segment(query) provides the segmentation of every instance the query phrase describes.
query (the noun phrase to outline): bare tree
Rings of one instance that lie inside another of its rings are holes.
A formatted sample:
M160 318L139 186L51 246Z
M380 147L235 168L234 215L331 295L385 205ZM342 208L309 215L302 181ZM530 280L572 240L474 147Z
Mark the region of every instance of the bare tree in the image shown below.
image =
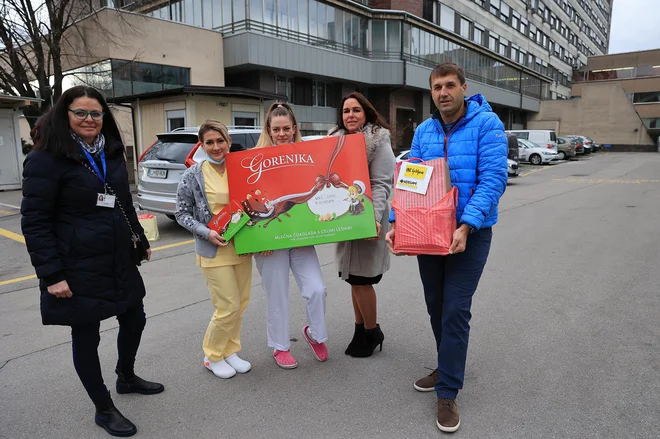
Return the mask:
M26 107L23 111L32 128L39 116L50 108L51 102L55 102L63 92L63 80L68 74L63 70L73 56L81 61L77 65L86 65L85 59L94 60L94 52L86 46L85 27L79 25L82 19L91 20L96 32L101 32L108 44L121 44L121 35L116 36L104 29L92 13L101 5L93 3L99 0L0 0L0 93L36 98L40 97L44 102ZM73 71L70 75L80 75L80 71Z

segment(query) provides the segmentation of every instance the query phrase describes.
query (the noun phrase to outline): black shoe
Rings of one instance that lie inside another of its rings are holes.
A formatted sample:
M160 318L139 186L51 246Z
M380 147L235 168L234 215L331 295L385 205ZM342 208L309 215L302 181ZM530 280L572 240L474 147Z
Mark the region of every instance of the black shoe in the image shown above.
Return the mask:
M95 404L96 406L95 423L99 426L106 430L106 432L113 436L120 437L127 437L135 435L137 431L136 426L131 421L124 417L114 405L110 397L104 402Z
M376 328L370 329L365 329L365 332L361 342L354 350L350 355L353 357L363 358L371 356L376 347L380 346L380 351L382 351L382 344L384 340L384 335L381 330L379 325L377 323Z
M161 383L147 381L133 374L132 378L127 378L121 373L117 372L118 376L116 384L116 390L118 394L137 393L147 395L157 394L164 391L164 387Z
M355 323L355 331L352 339L345 351L345 355L351 355L353 352L361 342L365 332L365 328L363 323L359 324Z

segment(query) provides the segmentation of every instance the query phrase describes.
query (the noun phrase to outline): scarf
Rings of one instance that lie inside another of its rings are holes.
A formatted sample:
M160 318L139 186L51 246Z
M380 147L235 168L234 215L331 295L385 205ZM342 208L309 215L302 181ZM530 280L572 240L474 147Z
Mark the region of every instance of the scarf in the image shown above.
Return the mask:
M95 155L99 153L104 150L105 144L105 139L103 134L101 133L98 134L91 145L87 144L82 138L72 131L70 131L71 136L77 144L83 148L92 155Z

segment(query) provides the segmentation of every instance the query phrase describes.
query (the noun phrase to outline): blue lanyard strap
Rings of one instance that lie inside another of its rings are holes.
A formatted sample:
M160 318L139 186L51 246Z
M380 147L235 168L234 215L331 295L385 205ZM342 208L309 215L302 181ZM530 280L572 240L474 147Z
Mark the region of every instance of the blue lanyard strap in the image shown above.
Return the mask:
M107 171L106 162L104 151L100 151L100 158L102 166L103 171L102 175L95 161L91 155L86 149L81 146L83 152L87 158L96 174L103 184L105 190L105 188Z

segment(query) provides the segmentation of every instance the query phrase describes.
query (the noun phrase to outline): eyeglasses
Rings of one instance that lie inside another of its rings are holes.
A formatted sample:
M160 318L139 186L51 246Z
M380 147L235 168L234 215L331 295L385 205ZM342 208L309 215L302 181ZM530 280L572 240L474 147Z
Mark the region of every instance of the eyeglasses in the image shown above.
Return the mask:
M84 121L89 116L95 121L101 121L106 113L97 111L87 111L79 109L77 110L73 110L69 109L68 111L72 112L75 118Z

